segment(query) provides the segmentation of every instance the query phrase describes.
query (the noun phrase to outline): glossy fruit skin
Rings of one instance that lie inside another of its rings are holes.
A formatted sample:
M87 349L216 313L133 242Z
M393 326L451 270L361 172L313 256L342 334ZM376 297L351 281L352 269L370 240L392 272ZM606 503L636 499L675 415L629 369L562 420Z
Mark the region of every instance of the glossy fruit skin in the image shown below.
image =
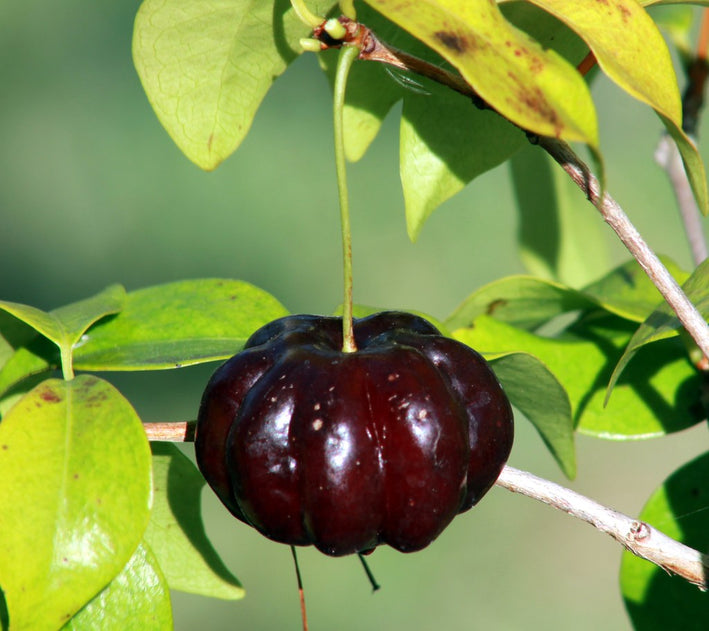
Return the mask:
M513 416L508 400L486 361L471 348L445 337L426 320L408 313L384 312L354 321L357 352L342 353L342 319L308 315L287 316L262 327L247 342L243 350L221 366L210 379L200 405L195 440L197 463L204 476L230 512L272 540L293 545L313 545L326 554L335 556L370 551L382 543L408 553L425 547L441 533L455 515L472 507L493 486L509 455L513 440Z

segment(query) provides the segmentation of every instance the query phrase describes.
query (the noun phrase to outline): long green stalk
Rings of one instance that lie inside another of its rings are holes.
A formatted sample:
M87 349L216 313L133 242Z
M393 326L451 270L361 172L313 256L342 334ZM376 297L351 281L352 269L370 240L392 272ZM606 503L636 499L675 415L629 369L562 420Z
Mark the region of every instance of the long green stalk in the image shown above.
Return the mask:
M335 162L338 186L341 221L343 256L344 290L343 317L343 352L353 352L357 350L354 337L353 326L353 298L352 293L353 281L351 232L344 143L344 119L343 115L345 98L345 89L350 69L354 61L359 56L360 49L354 46L343 46L340 51L334 85L334 132Z

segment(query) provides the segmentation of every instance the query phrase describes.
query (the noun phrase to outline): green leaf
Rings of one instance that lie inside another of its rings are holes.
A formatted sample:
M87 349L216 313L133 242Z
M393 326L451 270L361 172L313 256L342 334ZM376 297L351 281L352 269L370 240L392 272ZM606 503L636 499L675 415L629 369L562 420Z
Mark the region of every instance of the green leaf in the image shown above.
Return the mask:
M206 482L192 462L171 443L152 443L154 504L152 515L144 538L157 557L171 589L212 597L233 600L242 598L245 593L239 582L225 566L207 538L201 516L201 493Z
M535 427L546 445L564 473L570 480L576 477L576 460L573 423L569 399L563 387L541 361L531 355L524 353L511 353L489 359L494 371L513 405L523 413ZM464 336L460 340L467 343Z
M7 392L0 396L0 421L10 410L14 405L24 397L27 393L33 389L43 381L47 379L47 373L40 373L40 374L28 376Z
M172 612L169 590L157 560L150 549L145 543L141 543L122 571L92 600L63 627L63 631L95 631L101 629L107 631L118 629L125 631L170 631L173 627Z
M88 332L82 344L75 352L75 367L84 370L150 370L172 368L227 358L240 350L248 337L257 329L272 320L288 314L286 309L271 295L245 282L219 279L200 279L174 282L142 289L129 293L123 311L115 317L99 323Z
M5 311L0 311L0 371L12 356L17 348L24 345L36 335L35 330L25 323Z
M7 301L0 301L0 309L22 321L58 345L60 346L65 337L65 332L61 324L52 314L31 306Z
M455 67L483 99L512 122L536 134L584 142L594 148L598 148L598 132L594 106L586 84L574 67L554 51L546 50L535 40L506 21L495 3L484 0L367 0L369 4L432 48Z
M642 322L656 307L662 296L644 271L635 260L631 260L616 268L597 281L583 288L582 292L608 311L626 319L637 322ZM681 284L690 276L668 257L660 257L662 262L673 277Z
M647 7L657 5L691 4L701 6L705 6L709 7L709 0L638 0L641 5Z
M133 36L133 58L139 76L149 100L161 123L184 154L204 170L214 169L238 147L248 131L259 105L274 81L300 53L299 39L308 35L310 29L298 20L287 1L257 2L250 0L214 0L210 2L195 2L191 0L144 0L137 14ZM317 9L323 14L336 3L323 1Z
M630 324L612 316L583 320L557 338L547 338L527 332L483 315L478 317L471 328L453 331L454 337L485 353L525 352L537 357L551 372L567 392L578 432L603 438L616 440L648 438L685 429L697 423L704 417L700 399L701 391L701 378L688 361L682 345L675 343L659 346L642 362L638 362L618 385L615 395L608 405L604 407L605 386L615 361L631 334Z
M53 366L57 368L60 364L59 354L56 345L43 336L39 335L35 329L9 313L0 310L0 417L7 410L5 398L7 391L26 378L38 374L46 373Z
M0 497L0 577L13 629L58 629L118 574L136 549L148 522L151 500L149 447L140 420L131 406L110 384L92 376L80 376L71 381L49 380L39 385L14 406L0 424L0 475L4 489Z
M105 316L117 313L123 306L125 299L125 289L119 285L112 285L96 295L84 300L47 312L25 305L0 300L0 308L5 310L4 315L10 314L27 326L31 327L60 348L60 354L48 346L45 339L28 334L26 328L13 340L12 345L16 350L5 363L0 372L0 396L25 379L48 371L61 365L67 370L74 350L84 333L91 325Z
M79 340L84 332L95 322L106 315L117 313L122 308L125 298L125 291L121 285L112 285L96 295L84 300L47 312L41 310L31 306L5 301L0 301L0 308L24 322L55 343L62 349L71 349Z
M573 289L560 283L530 276L510 276L492 282L475 291L461 303L444 323L451 330L468 326L481 314L491 315L496 319L524 329L535 329L559 315L572 311L599 308L630 321L641 322L654 308L661 297L658 291L634 259L613 270L600 279L580 290ZM663 262L674 277L680 282L689 276L668 258L662 258Z
M681 578L670 575L659 567L628 552L623 552L620 574L621 589L627 611L636 631L664 631L670 629L679 631L700 630L706 629L709 618L709 595ZM639 519L652 525L671 537L697 550L706 552L709 541L709 453L705 453L674 472L650 498L640 514Z
M529 276L510 276L490 283L478 289L461 303L445 322L446 326L452 330L469 326L481 315L485 314L493 317L497 320L525 329L533 329L566 312L596 307L596 303L582 293L555 282Z
M31 342L17 350L0 371L0 398L4 397L6 393L26 379L38 375L42 375L58 367L61 362L55 345L42 336L36 336Z
M430 96L411 94L405 95L400 128L400 170L405 202L408 233L412 241L416 240L425 221L439 205L460 191L474 178L502 163L527 142L521 131L492 111L476 109L468 98L441 86L429 86Z
M630 340L623 354L618 361L609 381L607 391L607 397L609 397L622 373L630 361L641 347L657 341L678 335L683 326L674 312L666 302L662 301L643 322ZM686 295L706 319L709 315L709 258L699 265L687 280L683 283L682 288Z
M572 286L578 287L596 278L597 270L606 268L608 256L604 227L592 213L587 212L588 202L572 181L553 161L549 156L530 146L512 156L510 162L510 169L519 216L518 238L522 261L530 272L545 279L560 281ZM592 257L578 256L581 251L594 252Z
M702 399L702 377L691 364L684 345L676 339L659 344L644 354L643 359L632 366L618 383L615 395L610 402L606 402L605 391L614 364L632 333L631 324L612 318L589 324L573 330L573 334L592 345L585 356L580 346L578 355L569 358L569 361L593 363L599 350L604 354L595 361L605 360L603 366L598 365L594 381L590 384L586 396L579 404L583 407L577 426L578 432L606 439L618 440L654 438L687 429L707 418Z

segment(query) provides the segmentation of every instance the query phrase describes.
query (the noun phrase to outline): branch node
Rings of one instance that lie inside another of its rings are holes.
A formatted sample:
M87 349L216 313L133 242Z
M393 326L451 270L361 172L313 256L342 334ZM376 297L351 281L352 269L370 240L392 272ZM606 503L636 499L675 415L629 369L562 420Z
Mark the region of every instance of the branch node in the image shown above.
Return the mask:
M630 526L629 538L637 542L641 542L646 539L650 538L651 532L649 527L646 523L639 521L633 521Z

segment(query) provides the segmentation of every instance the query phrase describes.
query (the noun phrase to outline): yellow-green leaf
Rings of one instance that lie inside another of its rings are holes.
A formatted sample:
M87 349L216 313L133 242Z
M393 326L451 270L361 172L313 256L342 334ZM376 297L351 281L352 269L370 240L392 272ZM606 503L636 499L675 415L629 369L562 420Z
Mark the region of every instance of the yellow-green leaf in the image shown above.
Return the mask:
M299 38L307 36L308 28L297 19L286 2L255 2L251 0L212 0L205 2L190 0L145 0L138 11L133 36L133 57L136 68L149 100L163 126L187 157L205 170L214 169L238 147L248 131L261 101L275 80L300 53ZM323 14L334 2L321 6L317 9Z
M173 631L172 611L169 588L158 561L148 545L143 541L120 573L61 630L64 631L92 631L101 630L110 631L119 629L123 631Z
M50 312L45 312L32 306L6 301L0 301L0 309L12 315L29 325L56 344L61 348L69 349L77 343L85 331L94 323L106 315L114 314L121 310L125 299L125 289L120 285L111 285L98 294L78 302L55 309Z
M539 359L527 353L508 353L491 358L491 365L513 405L525 415L534 426L564 473L570 480L576 477L576 456L574 438L574 428L568 395L557 379ZM466 330L460 330L455 333L459 340L465 342Z
M514 123L536 134L584 142L597 149L598 133L595 111L589 91L583 79L573 66L552 50L546 50L535 40L506 21L495 3L484 0L366 0L376 9L424 42L454 66L485 101Z
M190 279L139 289L128 294L125 307L115 318L99 323L88 331L75 353L75 367L82 370L157 370L178 367L228 358L240 349L253 332L270 321L287 314L287 310L270 294L246 282L226 279Z
M630 324L612 316L581 324L556 338L545 337L522 330L481 314L471 327L455 330L453 336L487 355L514 352L527 353L539 359L558 380L567 392L577 430L582 433L608 439L620 440L648 438L682 430L699 422L703 418L699 399L701 378L688 361L681 345L671 342L655 348L645 361L634 364L618 385L609 405L604 407L604 390L614 361L630 336Z
M82 375L71 381L48 380L36 387L13 407L0 424L0 477L4 484L0 497L0 585L4 593L12 630L53 631L59 628L100 591L121 571L139 544L148 522L151 502L151 462L149 446L139 418L129 403L108 383L92 376Z
M580 35L592 50L600 67L610 78L631 95L654 108L669 118L677 125L681 125L681 103L675 74L669 52L663 38L655 24L645 10L634 0L609 0L605 2L570 2L566 0L527 0L557 17Z
M156 557L171 589L217 598L235 600L244 597L244 591L239 582L226 567L207 538L201 514L201 494L206 481L191 461L172 444L155 442L151 445L153 453L154 506L145 537Z
M431 89L436 108L431 107L430 97L413 94L404 98L400 127L400 172L405 201L408 233L412 241L416 240L425 221L438 206L461 190L474 178L503 162L527 142L524 135L506 120L490 111L477 109L462 95L435 85Z
M669 51L659 30L645 10L634 0L609 0L605 2L570 2L566 0L527 0L552 14L565 23L582 37L593 52L601 69L617 84L635 98L653 107L677 144L683 159L697 202L705 214L709 209L709 198L703 164L695 147L682 130L682 109L678 85Z

